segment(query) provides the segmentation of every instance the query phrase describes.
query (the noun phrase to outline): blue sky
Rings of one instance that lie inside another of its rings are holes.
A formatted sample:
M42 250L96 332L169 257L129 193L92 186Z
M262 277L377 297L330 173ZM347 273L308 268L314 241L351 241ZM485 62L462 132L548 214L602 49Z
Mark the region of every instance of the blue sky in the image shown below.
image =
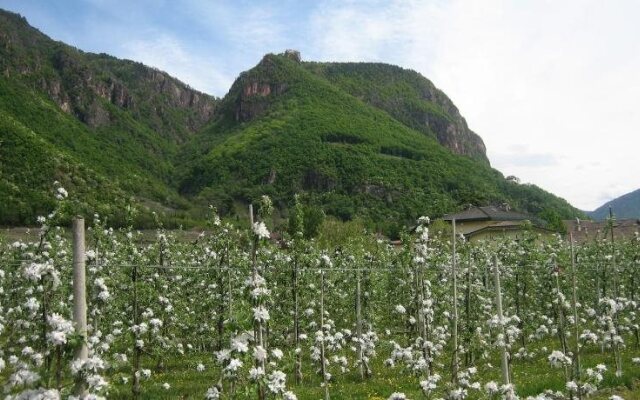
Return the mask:
M381 61L420 71L453 99L471 128L484 139L492 165L507 175L513 174L561 196L582 209L592 209L610 199L640 187L637 151L640 146L640 73L640 23L640 2L620 0L614 2L591 0L523 0L345 1L328 0L298 1L108 0L0 0L0 7L20 13L45 34L86 51L102 52L143 62L166 71L198 89L222 97L238 74L256 64L264 54L291 48L300 50L304 60L329 61Z

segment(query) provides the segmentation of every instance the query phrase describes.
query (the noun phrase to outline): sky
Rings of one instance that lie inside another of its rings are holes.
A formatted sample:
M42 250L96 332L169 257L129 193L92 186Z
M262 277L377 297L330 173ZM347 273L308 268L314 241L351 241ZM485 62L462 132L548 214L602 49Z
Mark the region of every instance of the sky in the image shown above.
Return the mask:
M452 99L471 128L484 139L491 164L505 175L515 175L524 183L532 183L562 197L578 208L589 211L613 198L640 188L640 32L640 1L551 0L494 0L354 1L317 0L229 1L202 0L0 0L0 7L23 14L31 24L49 36L84 50L139 61L166 71L195 88L220 97L226 93L239 73L257 64L265 53L297 49L307 61L373 61L394 64L421 72Z

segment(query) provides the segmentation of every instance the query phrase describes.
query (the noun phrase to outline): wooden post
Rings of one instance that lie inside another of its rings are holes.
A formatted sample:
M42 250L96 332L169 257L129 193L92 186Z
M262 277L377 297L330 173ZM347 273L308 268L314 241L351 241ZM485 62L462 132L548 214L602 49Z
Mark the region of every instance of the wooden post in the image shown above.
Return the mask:
M453 340L452 374L452 382L457 385L458 379L458 318L457 295L457 282L456 259L456 222L453 218L452 223L453 232L452 239L452 262L453 310L453 334L452 332Z
M612 207L610 205L609 209L611 246L611 263L613 275L614 295L616 299L620 296L619 289L619 277L617 264L615 254L615 248L614 225L614 216L612 211Z
M426 372L426 376L430 378L433 368L430 348L428 348L426 344L429 337L429 328L427 318L425 314L425 291L424 268L422 262L419 266L418 270L419 310L418 315L419 317L421 334L422 342L422 353L427 365Z
M232 273L230 257L229 246L228 242L225 242L225 253L228 261L226 266L228 281L228 301L229 305L228 306L229 320L234 321L233 297L232 277Z
M73 236L73 317L76 333L82 337L82 341L80 345L76 350L74 360L84 362L88 359L87 334L87 317L86 294L86 277L85 260L86 256L85 249L85 230L84 219L81 217L75 217L72 222ZM83 379L77 379L74 391L75 396L83 397L87 395L87 386Z
M471 268L472 264L470 258L467 262L466 284L465 293L465 309L466 325L464 343L464 347L466 348L465 359L465 364L468 368L473 362L473 353L471 347L471 342L473 334L473 328L471 316L471 293L472 285Z
M219 271L215 271L217 280L218 290L218 309L217 332L218 339L216 347L217 351L222 350L223 346L224 333L225 313L225 289L224 274L225 276L224 265L225 261L224 260L225 254L223 253L218 264ZM216 268L215 264L212 268Z
M562 349L563 353L566 354L568 353L568 347L566 338L565 327L565 317L563 308L563 304L558 300L558 303L556 307L557 313L558 335ZM559 268L556 262L555 267L555 281L557 296L559 296L561 292L559 277Z
M249 216L251 228L253 231L254 217L253 208L253 204L249 204Z
M499 331L502 334L504 343L502 346L501 363L503 383L505 385L509 385L510 383L508 360L508 355L506 347L506 336L504 326L504 320L502 306L502 300L500 278L500 273L499 273L497 256L494 255L493 264L495 295L495 300L499 323L500 324Z
M559 280L559 269L556 263L555 269L555 273L556 295L558 300L556 308L558 329L558 335L560 342L563 354L568 354L568 348L565 331L564 315L563 304L559 300L559 296L561 292ZM569 369L566 364L564 367L565 380L569 382Z

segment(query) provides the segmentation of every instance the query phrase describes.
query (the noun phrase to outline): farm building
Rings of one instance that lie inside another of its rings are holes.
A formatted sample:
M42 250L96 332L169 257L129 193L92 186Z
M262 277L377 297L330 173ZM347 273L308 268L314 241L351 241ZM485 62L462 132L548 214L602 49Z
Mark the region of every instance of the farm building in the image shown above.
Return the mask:
M611 238L611 232L613 229L614 240L622 240L634 237L640 233L640 219L628 219L614 220L612 225L609 221L595 221L575 219L576 220L567 220L563 221L566 228L567 233L572 233L575 241L579 243L585 243L585 242Z
M529 215L510 210L507 205L501 207L493 206L470 206L466 209L458 213L444 215L443 220L450 222L455 219L457 232L464 235L469 241L484 240L489 240L506 236L519 238L526 226L530 229L542 234L552 234L553 232L536 224L535 218Z

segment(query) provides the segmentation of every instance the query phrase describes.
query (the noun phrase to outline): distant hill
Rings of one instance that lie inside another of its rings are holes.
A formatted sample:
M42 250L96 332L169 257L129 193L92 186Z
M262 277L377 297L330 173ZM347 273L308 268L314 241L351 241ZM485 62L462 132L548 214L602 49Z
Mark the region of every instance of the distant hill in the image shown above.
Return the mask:
M272 197L281 217L285 217L296 193L304 202L343 220L361 217L374 229L392 231L422 215L437 217L470 204L482 205L509 203L513 208L553 221L584 215L562 199L535 186L510 182L489 165L483 140L471 130L451 100L418 72L380 63L304 63L296 51L266 55L252 70L241 73L222 100L195 90L166 73L129 60L122 60L103 54L90 54L46 37L19 15L0 10L0 225L32 224L37 216L49 212L53 203L52 181L59 181L76 199L76 211L91 215L95 211L121 222L127 202L139 205L138 224L150 223L152 211L171 223L201 224L210 203L226 216L246 211L246 205L265 193Z
M586 213L595 220L601 220L606 219L609 215L609 206L612 210L614 215L617 219L640 219L640 189L634 191L621 196L604 204L595 210Z

